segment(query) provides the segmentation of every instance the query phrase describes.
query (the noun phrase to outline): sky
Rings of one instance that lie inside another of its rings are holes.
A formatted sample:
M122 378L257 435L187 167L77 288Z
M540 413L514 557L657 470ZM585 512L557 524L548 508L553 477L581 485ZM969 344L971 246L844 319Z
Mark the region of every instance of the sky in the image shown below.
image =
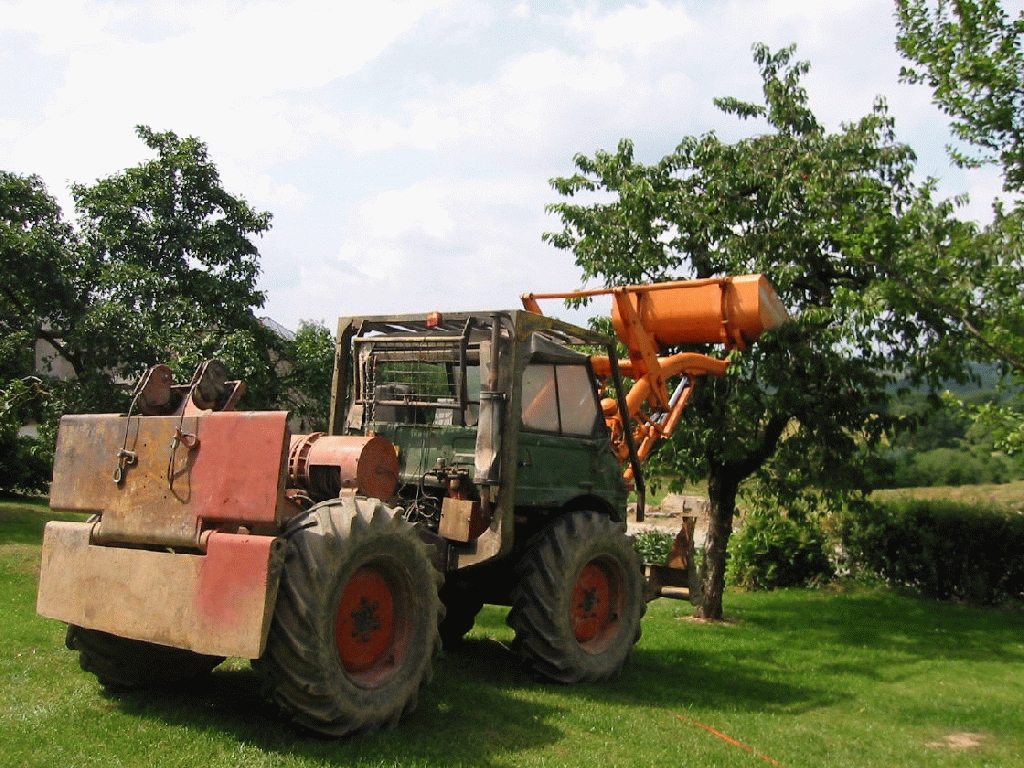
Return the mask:
M92 182L146 159L150 152L133 132L138 123L203 139L228 191L273 214L273 229L259 241L266 315L294 330L302 319L333 324L338 316L517 307L521 292L565 291L581 286L572 255L542 242L542 233L561 228L543 207L559 200L548 179L573 173L573 155L615 148L621 137L633 139L638 161L653 162L672 150L683 136L711 131L730 141L765 129L718 112L711 101L718 95L760 100L760 80L750 52L755 41L777 48L796 42L798 58L812 62L805 82L814 111L830 130L867 113L877 95L886 98L900 138L916 149L920 175L938 177L943 195L970 194L964 217L985 220L1001 182L994 169L967 172L951 167L943 147L949 141L948 120L932 105L929 89L900 83L892 0L629 0L622 2L509 2L473 0L265 0L163 0L159 3L136 0L0 0L0 169L40 176L71 216L70 184Z

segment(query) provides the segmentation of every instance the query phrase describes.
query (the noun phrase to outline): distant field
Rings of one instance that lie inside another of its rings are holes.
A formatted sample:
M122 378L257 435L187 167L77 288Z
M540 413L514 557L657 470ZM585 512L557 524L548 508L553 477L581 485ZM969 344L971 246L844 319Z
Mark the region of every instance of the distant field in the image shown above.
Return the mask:
M872 498L884 499L901 498L910 498L928 500L944 499L961 502L996 505L1018 510L1024 509L1024 480L1000 484L971 485L959 486L942 486L906 489L890 489L874 491Z
M787 768L925 766L1024 766L1024 613L937 603L880 590L802 590L726 595L727 624L708 625L689 622L690 604L662 599L651 603L631 665L619 679L604 684L567 687L538 683L520 669L508 647L512 639L501 607L486 607L463 652L443 654L416 711L394 731L340 742L316 738L290 725L260 697L259 682L244 660L228 660L205 682L189 689L118 694L104 691L63 646L64 626L34 615L40 532L49 512L42 504L0 503L0 763L5 766L255 766L480 766L764 766L768 758ZM701 727L735 739L754 754Z
M992 484L891 489L877 490L871 496L876 499L909 498L930 500L945 499L961 502L996 505L1019 510L1024 509L1024 479L1003 484ZM661 504L667 495L667 482L661 482L658 492L648 495L647 501L649 507ZM680 493L687 495L707 497L706 484L690 484Z

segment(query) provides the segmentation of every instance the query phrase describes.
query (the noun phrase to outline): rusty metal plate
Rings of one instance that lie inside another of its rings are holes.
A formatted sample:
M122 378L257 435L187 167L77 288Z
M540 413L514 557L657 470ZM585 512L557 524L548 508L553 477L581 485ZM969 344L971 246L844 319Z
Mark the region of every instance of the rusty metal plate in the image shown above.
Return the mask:
M168 416L124 417L115 415L93 416L68 416L61 420L51 491L51 507L61 509L99 512L103 518L95 537L105 542L141 543L196 547L204 521L271 525L282 521L286 509L283 496L288 442L287 412L228 412L189 417ZM121 483L113 479L122 445L135 459L123 465Z
M462 500L449 497L445 497L442 502L442 510L438 533L441 536L452 541L467 542L471 540L471 528L474 506L479 517L479 503L469 500Z
M98 512L104 510L117 490L112 478L118 451L124 438L124 419L114 415L68 415L61 418L56 444L50 498L51 508L60 510Z
M194 496L192 504L199 509L204 519L270 524L281 521L284 508L283 495L287 473L287 453L290 442L287 424L288 411L262 412L218 412L199 417L197 458L191 472Z
M147 641L211 655L258 658L262 653L273 610L284 552L283 540L267 536L211 534L207 555L187 555L89 544L91 524L51 522L45 528L37 609L40 615L127 638Z

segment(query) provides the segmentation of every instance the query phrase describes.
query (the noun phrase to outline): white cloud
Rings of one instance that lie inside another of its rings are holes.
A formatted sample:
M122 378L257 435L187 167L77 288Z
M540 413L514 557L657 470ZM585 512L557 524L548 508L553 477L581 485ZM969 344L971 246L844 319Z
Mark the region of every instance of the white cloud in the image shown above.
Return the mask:
M664 44L674 38L686 37L694 31L695 26L683 5L666 7L656 0L652 0L644 7L629 5L619 10L599 16L591 12L573 14L571 27L589 37L596 46L603 49L618 49L627 48L645 50L653 46Z
M34 34L38 39L41 52L48 55L62 55L88 41L104 38L107 27L116 16L112 6L81 0L69 0L60 3L40 2L36 0L22 0L18 2L7 2L0 4L0 31L8 31Z
M91 2L21 3L0 7L0 29L34 35L41 53L67 58L62 81L49 93L42 121L25 126L14 147L0 151L0 162L19 155L51 178L90 179L137 160L145 149L126 140L135 123L199 135L217 149L217 157L228 164L237 158L255 167L252 183L268 165L302 151L304 127L291 116L287 96L301 91L312 92L364 68L427 13L444 6L443 0L381 0L375 3L298 0L244 4L216 0L202 3L178 3L151 20L170 29L168 35L133 35L124 23L143 15L147 6L123 7Z
M299 264L292 283L267 306L272 315L285 317L280 302L303 306L301 317L309 316L310 307L333 307L333 314L386 314L435 309L446 311L520 306L519 294L557 286L571 288L579 282L569 258L553 258L553 250L540 241L540 232L554 224L543 214L543 202L548 196L545 183L531 177L499 177L468 179L440 176L421 180L407 187L388 190L361 205L347 226L334 260Z
M286 0L241 4L222 0L163 3L154 10L145 5L119 6L101 2L66 2L60 3L20 2L1 5L0 29L31 33L38 37L40 50L49 55L75 55L69 74L84 81L91 75L150 82L157 87L170 87L172 94L221 91L234 97L320 87L335 79L359 70L429 11L445 6L444 0L378 0L374 3L315 0ZM145 15L171 31L155 41L132 33L132 26L121 23Z
M549 49L520 57L501 74L500 83L510 90L523 94L540 92L556 88L563 89L574 94L599 94L613 92L624 83L624 74L620 63L599 57L580 57L568 55L560 51Z
M620 136L634 138L638 158L649 163L671 150L682 136L714 130L728 140L764 128L720 115L710 103L715 95L760 99L760 82L749 52L754 40L778 48L795 40L813 68L806 81L813 107L830 129L867 112L877 93L888 95L900 134L917 148L924 173L944 175L948 193L972 190L971 212L986 211L999 179L950 171L942 147L949 135L925 88L898 85L891 0L722 0L696 3L673 0L632 0L609 4L497 4L473 0L400 0L319 2L312 0L229 0L0 2L0 45L12 35L32 41L36 61L11 51L0 80L32 82L32 102L17 88L0 108L0 167L39 173L65 202L67 181L90 181L140 161L148 152L131 130L139 122L206 140L228 189L275 213L273 232L261 243L269 314L293 328L300 317L515 305L521 291L573 288L580 279L570 256L540 242L541 232L558 228L542 207L556 199L546 179L571 172L574 153L614 148Z
M770 0L768 7L772 15L781 18L796 18L814 21L822 19L832 18L836 15L870 8L875 5L874 0L829 0L829 2L818 2L806 0Z
M288 210L293 211L302 209L310 203L312 198L309 194L302 191L294 184L286 182L278 182L272 175L264 173L253 179L249 179L247 183L237 185L246 189L248 202L260 208L265 208L274 211ZM228 186L232 186L230 176L222 172L222 179Z
M342 124L336 123L334 129L326 132L333 133L337 138L357 152L375 152L399 146L406 146L426 150L436 150L447 142L457 139L468 130L456 115L448 114L445 105L416 100L403 106L404 115L401 119L362 114Z
M454 227L453 219L443 201L446 196L441 186L434 179L429 179L402 190L389 190L378 195L361 206L360 214L373 236L388 239L393 239L410 231L418 230L431 237L440 239L451 233Z
M449 152L459 149L490 152L527 152L565 142L566 134L560 130L591 116L594 103L602 103L604 109L618 98L629 101L636 90L627 84L625 72L619 64L597 56L575 57L553 49L523 55L505 67L496 79L483 84L441 89L433 100L418 98L403 105L401 117L386 117L364 114L352 120L343 120L332 133L334 139L358 152L373 152L400 147Z

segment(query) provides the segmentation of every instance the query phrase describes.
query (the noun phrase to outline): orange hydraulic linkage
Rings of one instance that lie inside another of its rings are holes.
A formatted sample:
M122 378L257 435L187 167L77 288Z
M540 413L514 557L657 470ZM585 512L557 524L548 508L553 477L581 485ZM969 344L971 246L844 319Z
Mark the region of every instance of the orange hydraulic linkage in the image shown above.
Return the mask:
M726 349L744 349L764 332L780 326L790 318L772 286L762 274L543 294L528 293L521 296L525 309L542 315L537 299L560 299L610 295L613 299L612 321L618 338L628 349L629 360L620 362L620 373L636 380L625 398L629 418L635 422L633 437L641 463L646 460L658 440L671 437L699 375L724 375L728 362L697 353L684 352L662 357L665 347L686 343L723 343ZM624 437L625 421L614 398L601 401L614 452L625 463L630 453ZM592 356L592 366L602 385L612 376L611 362L607 356ZM678 375L684 377L670 396L667 380ZM633 469L627 466L624 476L632 480Z

